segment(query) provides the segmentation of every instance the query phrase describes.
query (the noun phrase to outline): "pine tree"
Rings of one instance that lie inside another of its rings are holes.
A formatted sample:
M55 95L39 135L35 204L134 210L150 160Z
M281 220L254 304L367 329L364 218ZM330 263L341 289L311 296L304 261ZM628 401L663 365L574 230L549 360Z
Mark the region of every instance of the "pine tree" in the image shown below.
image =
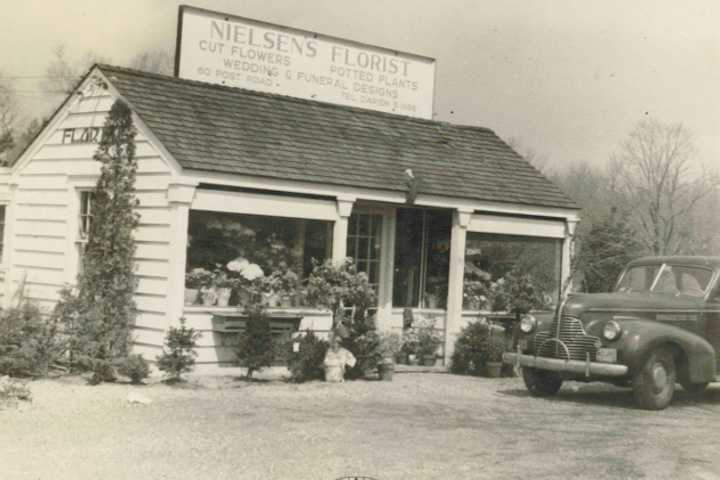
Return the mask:
M619 275L627 263L640 255L642 248L635 232L627 222L627 214L614 208L602 221L595 225L588 231L587 236L581 243L581 260L579 266L583 274L586 290L590 292L607 292L612 289Z
M102 163L101 172L93 193L93 217L90 225L88 239L82 259L82 271L78 278L75 318L71 330L77 358L83 364L94 371L96 381L112 380L114 376L113 363L127 355L130 338L130 330L135 318L135 306L133 298L136 282L134 275L134 256L136 248L133 233L139 222L137 213L133 209L139 204L133 192L136 178L137 165L134 140L136 133L129 107L119 99L113 104L105 123L101 139L94 159Z

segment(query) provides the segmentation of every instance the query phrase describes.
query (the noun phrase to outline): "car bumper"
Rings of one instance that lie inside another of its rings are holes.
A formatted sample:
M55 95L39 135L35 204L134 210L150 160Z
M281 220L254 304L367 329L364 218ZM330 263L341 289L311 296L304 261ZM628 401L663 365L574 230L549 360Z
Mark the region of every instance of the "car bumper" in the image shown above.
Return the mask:
M503 361L517 366L540 369L581 374L587 377L593 376L614 377L618 377L625 376L628 372L628 367L623 365L584 361L550 358L524 354L507 352L503 356Z

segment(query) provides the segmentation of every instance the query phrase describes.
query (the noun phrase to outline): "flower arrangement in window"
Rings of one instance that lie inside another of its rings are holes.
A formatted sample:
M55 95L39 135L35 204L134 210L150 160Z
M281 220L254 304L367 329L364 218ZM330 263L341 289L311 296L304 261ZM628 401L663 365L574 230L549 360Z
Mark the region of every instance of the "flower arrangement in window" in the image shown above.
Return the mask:
M500 305L508 311L516 315L518 319L524 314L528 313L530 310L544 306L544 296L529 274L524 274L513 270L497 282L495 287L496 305Z
M213 280L213 273L203 268L195 268L186 274L185 281L185 305L191 305L195 303L201 290L209 288L212 284Z
M477 269L473 280L466 278L463 287L463 305L466 309L473 310L484 310L492 308L495 294L497 286L495 282L492 282L490 273Z

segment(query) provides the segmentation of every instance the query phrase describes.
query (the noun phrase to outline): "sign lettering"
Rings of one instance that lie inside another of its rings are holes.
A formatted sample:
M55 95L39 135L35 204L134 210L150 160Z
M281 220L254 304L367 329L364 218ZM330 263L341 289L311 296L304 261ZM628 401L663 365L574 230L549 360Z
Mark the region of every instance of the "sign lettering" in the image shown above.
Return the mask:
M102 127L84 127L82 128L64 128L62 134L62 144L81 143L98 143L101 137Z
M179 16L180 23L176 62L176 76L184 78L340 104L429 119L433 117L435 59L385 49L318 34L185 6L181 6Z

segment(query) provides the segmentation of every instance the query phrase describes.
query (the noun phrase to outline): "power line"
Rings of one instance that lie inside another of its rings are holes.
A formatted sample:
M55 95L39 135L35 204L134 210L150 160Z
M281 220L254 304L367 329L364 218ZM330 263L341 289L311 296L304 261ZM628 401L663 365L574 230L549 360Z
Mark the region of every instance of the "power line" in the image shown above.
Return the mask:
M20 76L8 76L0 75L0 80L7 79L7 80L22 79L51 79L49 78L56 79L77 79L81 78L81 75L63 76L65 75L57 76L42 75Z

